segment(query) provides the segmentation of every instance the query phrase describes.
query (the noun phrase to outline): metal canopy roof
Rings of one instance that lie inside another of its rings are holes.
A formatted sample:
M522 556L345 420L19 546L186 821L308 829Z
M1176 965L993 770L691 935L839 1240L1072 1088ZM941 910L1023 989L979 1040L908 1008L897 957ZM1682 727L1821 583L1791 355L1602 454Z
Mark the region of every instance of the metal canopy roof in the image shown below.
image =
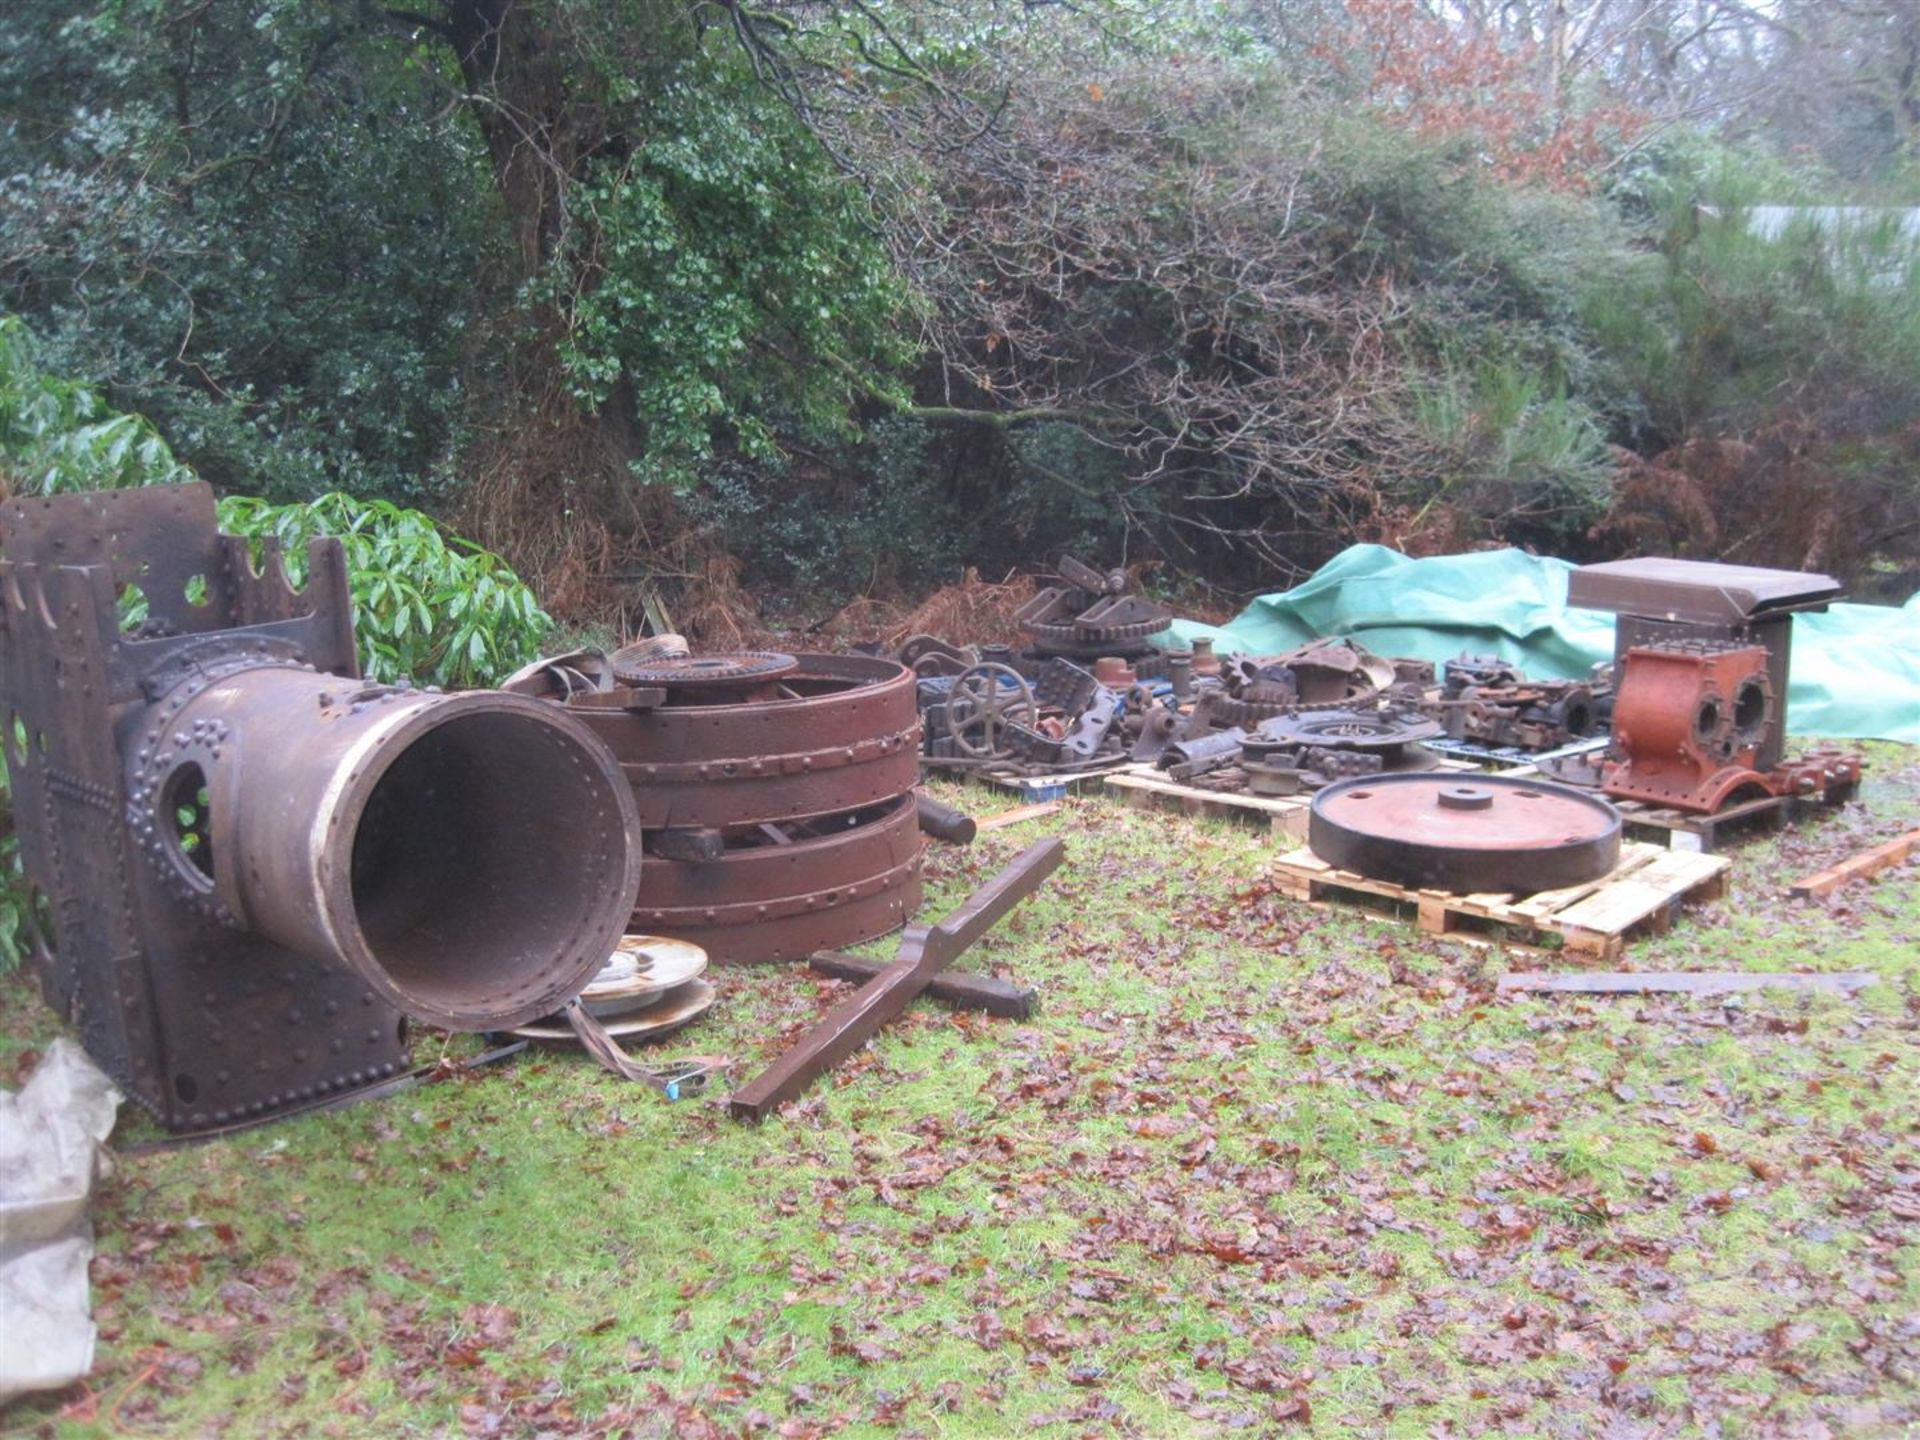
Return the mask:
M1827 575L1669 558L1647 557L1589 565L1575 569L1569 576L1567 603L1576 607L1689 623L1736 624L1770 615L1824 607L1843 593L1840 582Z

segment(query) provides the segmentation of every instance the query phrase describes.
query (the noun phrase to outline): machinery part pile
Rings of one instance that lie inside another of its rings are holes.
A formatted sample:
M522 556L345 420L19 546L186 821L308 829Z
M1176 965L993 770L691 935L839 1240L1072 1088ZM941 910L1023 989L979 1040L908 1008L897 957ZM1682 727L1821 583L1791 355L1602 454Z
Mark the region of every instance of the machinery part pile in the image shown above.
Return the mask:
M1204 726L1249 727L1302 710L1350 705L1374 699L1399 682L1395 663L1375 655L1354 641L1329 636L1271 658L1237 656L1215 662L1221 687L1203 694L1204 712L1197 708L1186 733L1195 733Z
M759 654L690 657L623 667L636 683L570 698L566 711L602 739L618 759L633 792L645 838L640 905L633 911L633 928L699 943L720 964L800 959L815 949L842 948L896 929L919 904L922 842L916 804L920 727L913 672L890 660L861 656Z
M1520 895L1586 883L1609 874L1619 863L1621 816L1608 802L1579 790L1529 779L1415 773L1346 779L1319 792L1310 805L1309 845L1318 858L1341 869L1415 889Z
M1627 652L1627 664L1614 715L1614 752L1619 758L1604 768L1603 787L1611 797L1709 815L1739 797L1821 794L1835 799L1858 784L1863 766L1859 756L1825 751L1797 762L1762 769L1760 758L1769 737L1780 728L1780 700L1773 688L1767 650L1760 646L1729 647L1709 642L1681 642L1665 647L1634 647Z
M1611 678L1604 667L1590 684L1577 681L1531 681L1512 663L1496 656L1464 654L1446 664L1440 696L1424 703L1452 738L1490 746L1546 751L1605 732L1612 706Z
M4 738L22 861L38 915L35 959L49 1000L108 1073L172 1131L203 1131L266 1117L403 1072L408 1018L466 1031L512 1027L567 1003L606 960L633 905L639 869L639 816L611 755L557 707L511 693L424 693L358 679L344 556L337 539L311 542L307 588L295 593L271 544L256 567L246 539L219 535L210 487L200 484L11 501L0 507L0 683L11 718ZM133 633L120 627L117 603L138 585L148 617Z
M1350 708L1305 711L1265 720L1248 738L1243 748L1250 786L1256 793L1279 794L1314 789L1344 778L1378 773L1432 769L1437 757L1421 744L1443 734L1441 725L1415 710L1385 702L1366 709Z

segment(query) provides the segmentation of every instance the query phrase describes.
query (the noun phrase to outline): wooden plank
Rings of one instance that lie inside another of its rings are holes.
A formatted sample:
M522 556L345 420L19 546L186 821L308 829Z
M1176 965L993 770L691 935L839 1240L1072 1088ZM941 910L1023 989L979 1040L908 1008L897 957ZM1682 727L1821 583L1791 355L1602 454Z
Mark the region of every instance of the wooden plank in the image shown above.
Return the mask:
M1879 977L1870 973L1801 974L1730 972L1527 972L1502 976L1497 983L1500 992L1529 992L1627 994L1665 992L1704 995L1747 992L1774 989L1851 994L1876 982Z
M1054 814L1061 810L1064 802L1058 799L1022 806L1001 814L977 820L975 826L977 831L990 831L1008 827Z
M1667 852L1660 846L1631 842L1622 846L1619 863L1606 875L1584 884L1536 893L1516 903L1511 909L1520 918L1538 919L1557 914L1576 902L1586 898L1615 880L1633 875Z
M1134 796L1148 795L1202 807L1210 805L1226 810L1277 816L1287 816L1305 812L1310 804L1310 796L1269 797L1202 790L1169 781L1149 767L1137 766L1105 776L1105 784Z
M1915 829L1882 844L1857 854L1837 864L1807 876L1790 886L1789 894L1796 898L1812 898L1827 895L1853 880L1872 875L1903 862L1920 847L1920 829Z
M1035 891L1065 858L1063 841L1050 836L1033 844L960 907L933 926L911 925L903 936L895 959L875 978L834 1008L771 1066L728 1098L729 1112L738 1119L761 1121L859 1048L882 1027L906 1009L934 978L1017 904Z
M925 993L934 999L958 1008L982 1011L1002 1018L1030 1019L1037 1004L1037 990L988 976L951 969L933 977ZM882 974L889 962L824 950L809 957L808 966L819 974L863 984Z
M1312 852L1310 848L1304 846L1287 853L1279 859L1278 866L1286 870L1322 873L1330 871L1331 867Z
M1589 897L1555 913L1553 919L1561 925L1616 936L1679 898L1703 881L1724 871L1731 863L1726 857L1670 851L1658 852L1659 858L1619 881L1610 881Z
M1430 889L1418 891L1328 866L1304 846L1285 854L1273 868L1279 890L1293 898L1315 898L1336 891L1356 892L1415 905L1418 928L1433 934L1454 934L1463 920L1474 919L1559 935L1566 950L1605 960L1623 953L1623 933L1634 925L1667 923L1685 895L1717 894L1730 862L1726 858L1672 851L1649 843L1624 845L1620 864L1609 875L1587 884L1539 894L1517 903L1511 896L1488 892L1465 895Z

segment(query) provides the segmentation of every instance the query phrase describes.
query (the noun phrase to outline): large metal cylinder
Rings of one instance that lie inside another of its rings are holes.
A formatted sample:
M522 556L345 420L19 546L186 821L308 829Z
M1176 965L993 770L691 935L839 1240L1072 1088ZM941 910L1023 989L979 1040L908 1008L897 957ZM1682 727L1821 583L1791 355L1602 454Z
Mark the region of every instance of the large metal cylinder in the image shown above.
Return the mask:
M579 991L612 951L624 927L638 880L638 818L631 791L611 756L552 706L499 693L431 694L281 667L263 667L185 683L155 705L130 757L129 782L143 840L181 898L302 954L347 966L385 1000L417 1019L456 1030L515 1026L552 1011Z
M408 1065L408 1020L461 1029L508 1028L557 1007L579 990L612 951L635 898L640 860L639 811L612 754L560 708L494 692L443 696L359 679L343 548L332 538L310 543L303 587L290 585L276 546L219 534L212 491L193 485L0 501L0 714L20 852L34 918L31 952L49 1001L126 1093L174 1131L202 1131L265 1118L394 1077ZM137 590L145 618L122 625Z

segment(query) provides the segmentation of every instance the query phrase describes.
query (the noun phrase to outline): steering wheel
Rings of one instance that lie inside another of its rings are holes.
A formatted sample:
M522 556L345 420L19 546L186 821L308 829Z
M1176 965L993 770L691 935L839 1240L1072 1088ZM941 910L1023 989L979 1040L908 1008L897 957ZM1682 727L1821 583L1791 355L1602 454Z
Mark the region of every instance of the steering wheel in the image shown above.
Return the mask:
M965 670L955 680L947 696L945 713L948 733L958 751L974 759L1003 758L1012 752L1004 743L1005 729L1014 724L1031 724L1039 710L1026 680L1011 667L996 663L980 663Z

